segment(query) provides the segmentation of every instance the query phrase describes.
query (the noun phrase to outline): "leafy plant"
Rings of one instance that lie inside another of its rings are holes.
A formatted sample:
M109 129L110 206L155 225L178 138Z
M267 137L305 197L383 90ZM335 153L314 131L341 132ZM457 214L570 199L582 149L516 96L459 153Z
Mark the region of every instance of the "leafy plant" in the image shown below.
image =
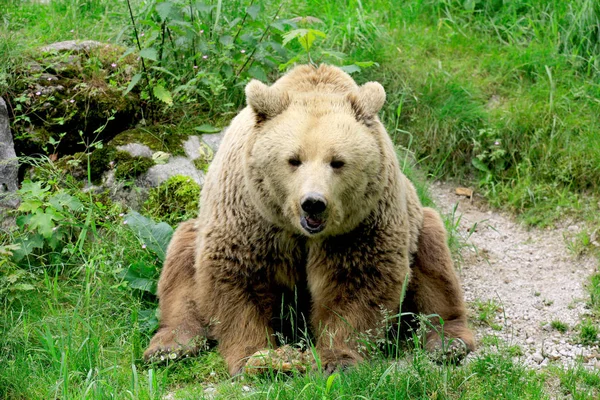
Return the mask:
M485 175L481 183L486 184L492 183L496 179L498 174L505 170L507 166L507 159L506 161L507 152L503 149L502 142L495 130L491 129L480 129L477 136L473 140L473 152L474 156L471 161L473 166Z
M9 302L22 294L35 289L35 287L32 283L34 279L31 273L20 268L11 260L14 251L19 250L20 246L13 244L8 244L6 245L0 245L0 299L7 298Z
M287 51L281 46L281 38L288 21L278 19L283 3L276 7L274 2L256 3L252 0L248 6L240 1L208 3L174 0L158 0L147 3L136 17L128 0L135 46L130 48L127 53L137 52L140 56L143 70L134 76L125 92L129 92L142 82L141 95L146 100L157 100L164 105L183 104L198 104L206 111L215 112L223 107L230 107L240 101L242 85L250 78L266 81L271 71L276 71L278 65L286 59Z
M36 254L41 255L48 249L54 254L64 252L73 253L77 244L73 242L73 238L77 238L82 229L81 217L85 208L80 200L62 189L51 191L51 187L38 182L24 181L18 192L22 200L18 210L20 214L15 221L21 230L21 234L16 241L18 248L13 251L13 258L17 263L30 256Z
M134 211L130 211L125 217L124 224L128 226L137 236L144 246L154 253L161 263L165 260L167 248L173 233L173 228L164 222L157 223L150 219Z
M158 262L149 262L143 259L134 262L121 272L120 277L127 282L130 288L156 296L157 284L160 272L160 267L165 260L167 248L174 230L167 224L163 222L157 223L150 219L145 217L134 211L132 211L125 216L124 223L134 232L138 239L142 244L142 248L148 250L154 254ZM154 331L158 327L157 310L154 306L153 308L139 310L137 315L138 321L142 330L150 332Z

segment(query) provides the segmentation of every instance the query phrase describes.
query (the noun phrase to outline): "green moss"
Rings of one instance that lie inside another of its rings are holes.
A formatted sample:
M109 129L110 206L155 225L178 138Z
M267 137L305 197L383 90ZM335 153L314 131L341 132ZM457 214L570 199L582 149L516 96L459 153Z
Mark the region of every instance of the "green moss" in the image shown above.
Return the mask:
M108 145L101 148L95 149L91 155L90 160L90 173L92 182L98 182L102 176L105 171L109 169L110 162L115 160L118 150L113 146Z
M187 139L188 134L180 132L171 127L163 127L139 128L132 129L119 133L110 143L115 146L125 145L131 143L138 143L146 145L154 152L159 151L167 152L173 155L184 155L183 142Z
M32 53L22 64L16 65L9 76L8 85L12 88L8 99L10 103L14 104L15 114L12 127L15 134L15 144L20 154L50 153L71 154L83 150L82 137L86 143L98 140L108 141L120 130L130 125L139 106L137 94L133 93L123 96L122 88L127 86L137 69L137 63L132 55L120 58L125 49L119 46L103 45L89 51L67 52ZM59 144L47 145L50 139Z
M144 157L135 157L124 151L117 151L114 159L115 171L115 178L118 180L132 180L149 170L155 163L150 158Z
M156 188L150 190L148 199L144 204L143 210L148 215L154 219L164 221L174 226L182 222L197 216L200 191L200 186L192 179L186 176L177 175L170 178Z
M205 160L202 158L198 158L193 160L193 163L196 168L197 169L205 172L206 173L210 164L210 163Z

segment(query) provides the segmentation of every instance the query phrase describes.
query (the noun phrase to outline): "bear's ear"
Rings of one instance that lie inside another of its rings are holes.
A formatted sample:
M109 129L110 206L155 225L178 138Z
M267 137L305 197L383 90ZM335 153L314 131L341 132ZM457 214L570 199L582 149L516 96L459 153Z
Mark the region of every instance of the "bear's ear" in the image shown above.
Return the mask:
M257 122L263 122L276 116L285 110L289 106L290 100L288 94L276 88L270 87L257 80L251 80L247 85L245 89L247 103L256 114Z
M386 94L382 85L376 82L367 82L356 91L348 94L348 98L351 104L358 121L370 123L381 109L386 99Z

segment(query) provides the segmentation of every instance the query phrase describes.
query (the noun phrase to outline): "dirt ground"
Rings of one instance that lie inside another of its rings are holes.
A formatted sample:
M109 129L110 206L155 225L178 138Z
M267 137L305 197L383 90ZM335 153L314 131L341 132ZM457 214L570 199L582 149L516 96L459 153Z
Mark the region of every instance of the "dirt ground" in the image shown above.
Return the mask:
M466 298L478 340L491 335L510 345L518 345L522 350L521 360L530 367L537 368L553 363L569 365L581 359L585 366L600 368L600 352L598 346L586 346L579 343L578 326L587 313L586 301L589 297L584 286L592 273L596 271L597 261L590 257L576 257L568 249L564 238L577 232L579 227L570 225L564 229L545 230L524 228L510 216L488 209L483 202L456 195L456 186L446 183L437 183L431 186L431 195L443 214L450 215L458 202L453 220L459 223L458 231L466 243L457 262ZM486 308L497 309L486 322L478 321L481 310ZM554 320L568 325L568 329L564 334L551 326Z

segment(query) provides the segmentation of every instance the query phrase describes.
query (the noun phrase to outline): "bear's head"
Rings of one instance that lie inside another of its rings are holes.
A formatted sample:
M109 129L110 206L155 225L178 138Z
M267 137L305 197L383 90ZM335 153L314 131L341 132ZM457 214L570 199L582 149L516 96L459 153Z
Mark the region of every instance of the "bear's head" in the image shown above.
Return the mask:
M319 237L337 235L351 231L372 213L381 197L386 178L386 157L383 148L387 135L377 116L385 100L385 91L379 83L371 82L349 91L326 91L298 92L282 89L276 85L269 87L257 81L251 81L246 88L247 101L255 117L254 131L247 149L246 182L253 203L264 217L278 226L311 237Z

